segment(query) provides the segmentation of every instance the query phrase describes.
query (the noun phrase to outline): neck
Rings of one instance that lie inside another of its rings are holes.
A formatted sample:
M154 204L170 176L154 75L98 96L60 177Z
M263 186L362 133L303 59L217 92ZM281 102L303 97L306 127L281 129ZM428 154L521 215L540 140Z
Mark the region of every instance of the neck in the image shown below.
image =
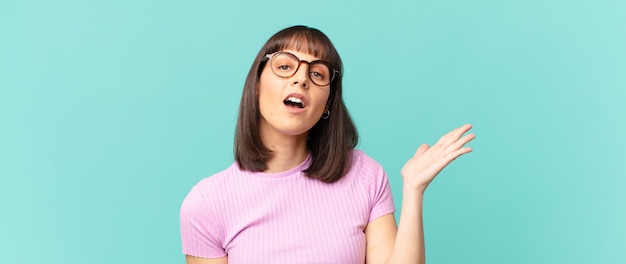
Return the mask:
M272 158L266 163L267 168L264 172L273 173L286 171L295 167L302 163L308 157L308 149L306 144L307 134L305 134L294 136L287 136L283 135L278 137L274 136L262 135L262 140L267 148L272 151Z

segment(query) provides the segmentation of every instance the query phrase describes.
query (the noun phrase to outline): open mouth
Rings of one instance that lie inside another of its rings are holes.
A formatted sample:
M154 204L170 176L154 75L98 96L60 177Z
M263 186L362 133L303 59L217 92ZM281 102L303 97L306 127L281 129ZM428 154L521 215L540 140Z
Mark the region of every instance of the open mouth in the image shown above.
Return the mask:
M300 108L305 108L305 105L302 99L296 97L290 96L283 101L284 104L288 106Z

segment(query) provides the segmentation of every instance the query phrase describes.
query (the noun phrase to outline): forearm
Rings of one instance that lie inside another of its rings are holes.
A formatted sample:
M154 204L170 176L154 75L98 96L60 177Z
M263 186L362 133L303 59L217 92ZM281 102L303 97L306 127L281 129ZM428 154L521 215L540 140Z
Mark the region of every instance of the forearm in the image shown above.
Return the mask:
M476 135L470 134L463 136L472 127L469 123L453 130L444 136L434 145L430 147L426 144L422 144L417 150L414 156L406 162L401 171L403 182L403 188L401 212L396 238L388 264L417 263L421 264L425 263L425 250L422 215L423 199L424 192L429 184L442 169L455 159L462 155L472 151L472 147L465 147L465 144L474 139Z
M396 238L388 264L400 264L409 263L414 264L418 263L420 264L425 263L425 250L423 226L422 214L423 200L423 191L417 191L405 186L403 189L402 198L401 213Z

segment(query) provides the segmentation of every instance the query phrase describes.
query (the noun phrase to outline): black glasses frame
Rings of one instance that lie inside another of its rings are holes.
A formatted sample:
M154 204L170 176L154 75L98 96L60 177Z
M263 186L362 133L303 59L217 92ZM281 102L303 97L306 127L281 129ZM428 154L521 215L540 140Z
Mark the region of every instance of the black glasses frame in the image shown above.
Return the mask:
M289 78L293 76L298 72L299 68L302 63L306 63L308 67L309 71L308 78L315 84L319 86L328 86L333 82L335 78L340 72L333 67L331 65L329 62L322 60L318 60L310 61L302 60L295 55L289 52L280 51L264 55L269 61L272 72L277 76L283 78ZM281 75L275 72L274 68L271 67L273 60L276 56L281 55L287 55L292 57L299 62L295 70L291 75L287 76ZM318 84L315 80L311 78L311 74L310 69L311 64L317 64L319 63L323 64L327 66L331 75L328 84Z

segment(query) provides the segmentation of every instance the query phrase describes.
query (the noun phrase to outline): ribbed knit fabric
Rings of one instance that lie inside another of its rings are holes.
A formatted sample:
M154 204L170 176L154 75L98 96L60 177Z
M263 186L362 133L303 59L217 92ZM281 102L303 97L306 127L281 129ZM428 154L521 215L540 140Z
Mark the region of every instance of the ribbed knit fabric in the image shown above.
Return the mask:
M183 202L180 213L183 254L205 258L217 258L228 255L228 264L275 263L317 263L364 263L366 246L364 229L370 221L395 211L387 176L379 164L361 151L354 150L352 168L346 176L336 183L329 184L306 177L302 172L310 163L310 157L293 169L278 173L265 173L241 171L235 163L225 170L201 181L192 189Z

